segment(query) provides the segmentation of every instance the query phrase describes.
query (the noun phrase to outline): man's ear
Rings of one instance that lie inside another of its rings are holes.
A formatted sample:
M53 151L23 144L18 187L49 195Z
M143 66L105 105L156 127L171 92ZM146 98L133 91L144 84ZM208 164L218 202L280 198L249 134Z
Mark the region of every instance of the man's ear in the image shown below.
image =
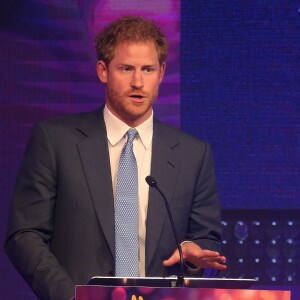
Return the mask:
M100 59L97 63L96 67L97 71L97 73L99 80L103 83L107 83L107 76L108 72L105 62L101 60Z
M160 67L160 82L161 82L164 76L166 68L166 64L164 61Z

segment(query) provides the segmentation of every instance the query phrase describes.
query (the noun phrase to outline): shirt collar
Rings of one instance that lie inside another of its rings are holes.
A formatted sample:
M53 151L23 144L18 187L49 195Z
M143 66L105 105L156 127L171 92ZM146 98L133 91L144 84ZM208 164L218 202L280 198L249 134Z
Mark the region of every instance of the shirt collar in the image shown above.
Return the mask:
M111 145L114 146L123 138L130 127L119 119L114 115L110 111L105 104L104 111L104 120L106 125L107 135L108 140ZM150 146L152 141L153 133L153 109L151 115L146 121L139 125L140 126L135 127L138 132L143 145L147 150Z

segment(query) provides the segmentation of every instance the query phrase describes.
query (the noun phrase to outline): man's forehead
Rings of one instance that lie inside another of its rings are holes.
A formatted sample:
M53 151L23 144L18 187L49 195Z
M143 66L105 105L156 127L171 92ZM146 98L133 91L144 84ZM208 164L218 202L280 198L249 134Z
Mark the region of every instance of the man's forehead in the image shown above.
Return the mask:
M143 58L147 60L149 64L153 64L158 62L158 52L153 41L143 41L139 42L129 41L131 42L125 41L124 41L117 43L117 44L114 50L114 54L112 60L117 58L117 57L121 59L138 60L139 58ZM141 54L140 56L138 55Z

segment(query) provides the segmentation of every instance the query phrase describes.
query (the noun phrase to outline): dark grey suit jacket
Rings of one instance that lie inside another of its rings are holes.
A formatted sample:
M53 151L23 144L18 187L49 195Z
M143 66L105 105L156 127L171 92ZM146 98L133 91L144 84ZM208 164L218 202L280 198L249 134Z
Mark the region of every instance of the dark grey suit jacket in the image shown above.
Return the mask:
M74 293L74 284L85 284L90 277L97 275L108 276L114 273L114 204L106 130L103 118L103 108L93 112L66 116L38 124L34 129L26 150L21 168L18 175L9 219L5 249L13 263L40 299L69 299ZM180 240L191 240L206 249L219 250L220 228L219 203L211 152L208 144L170 126L154 121L154 127L151 174L156 180L169 201ZM146 246L146 276L167 276L179 273L178 265L168 268L162 266L162 261L171 255L176 248L176 245L163 201L156 190L150 189L147 219Z

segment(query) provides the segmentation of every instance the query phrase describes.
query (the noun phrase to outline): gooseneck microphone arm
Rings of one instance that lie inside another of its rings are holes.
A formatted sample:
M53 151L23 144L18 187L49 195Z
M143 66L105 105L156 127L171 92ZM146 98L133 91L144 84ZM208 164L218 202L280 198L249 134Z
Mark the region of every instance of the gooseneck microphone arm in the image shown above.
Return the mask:
M179 253L180 257L180 270L181 272L179 276L177 276L177 281L176 286L178 287L182 287L184 282L184 266L183 255L181 245L179 241L175 225L173 219L169 204L164 194L160 189L157 184L157 181L151 176L147 176L145 179L146 181L149 186L154 188L157 190L164 200L168 215L171 225L174 235Z

